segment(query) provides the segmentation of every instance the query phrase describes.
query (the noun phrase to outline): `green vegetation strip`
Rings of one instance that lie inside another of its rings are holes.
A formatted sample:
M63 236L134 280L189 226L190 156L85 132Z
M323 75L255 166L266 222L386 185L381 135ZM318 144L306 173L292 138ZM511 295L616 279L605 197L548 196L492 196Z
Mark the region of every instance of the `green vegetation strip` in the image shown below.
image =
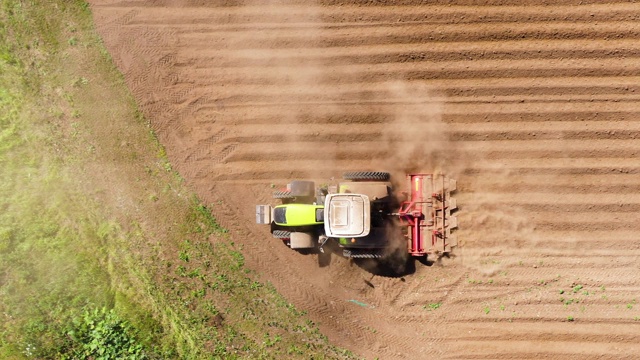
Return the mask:
M280 296L270 284L259 283L245 266L241 248L234 244L230 235L216 223L209 209L195 198L172 169L163 150L135 104L93 28L89 6L83 1L0 0L0 318L0 359L45 358L140 359L167 358L248 359L271 358L352 358L349 352L330 346L315 324Z

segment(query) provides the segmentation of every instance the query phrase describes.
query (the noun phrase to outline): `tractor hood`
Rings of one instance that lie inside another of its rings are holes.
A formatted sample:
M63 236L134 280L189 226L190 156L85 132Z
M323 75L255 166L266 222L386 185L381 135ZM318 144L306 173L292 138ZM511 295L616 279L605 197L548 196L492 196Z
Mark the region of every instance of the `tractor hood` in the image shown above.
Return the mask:
M341 237L363 237L368 235L370 231L370 202L368 196L360 194L344 193L330 194L326 196L325 203L324 225L325 233L328 237L340 238Z

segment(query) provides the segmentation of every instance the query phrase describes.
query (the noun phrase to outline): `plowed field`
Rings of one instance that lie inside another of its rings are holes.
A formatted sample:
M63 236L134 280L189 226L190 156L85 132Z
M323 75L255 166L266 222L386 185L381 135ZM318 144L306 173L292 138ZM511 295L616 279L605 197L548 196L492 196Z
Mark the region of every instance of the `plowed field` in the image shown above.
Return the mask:
M640 347L640 207L640 5L629 2L581 1L508 1L442 1L428 6L407 0L390 7L375 1L216 1L176 0L156 1L91 0L97 28L146 117L151 121L173 164L243 247L247 263L298 307L307 311L333 342L367 358L396 359L439 358L564 358L638 358ZM336 256L328 267L320 268L314 256L291 251L254 222L254 204L271 202L270 192L297 177L326 182L348 170L385 170L399 176L407 170L442 171L458 180L459 245L453 255L430 266L417 263L399 276L385 276Z

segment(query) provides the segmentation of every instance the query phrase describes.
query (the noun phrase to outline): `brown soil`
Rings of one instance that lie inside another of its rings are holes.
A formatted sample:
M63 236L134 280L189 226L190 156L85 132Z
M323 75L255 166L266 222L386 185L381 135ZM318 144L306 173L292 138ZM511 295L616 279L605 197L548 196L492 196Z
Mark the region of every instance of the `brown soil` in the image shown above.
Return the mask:
M540 7L533 1L440 1L440 5L416 6L420 1L398 1L398 6L381 6L375 1L270 1L219 1L173 0L141 1L91 0L98 30L145 115L151 122L174 165L244 248L248 264L299 308L306 310L333 342L368 358L399 359L430 358L635 358L640 351L640 239L640 22L640 5L622 2L552 0ZM417 263L402 276L381 276L336 256L329 267L319 268L314 256L293 252L271 237L267 228L254 225L254 204L271 202L272 185L280 186L295 178L309 178L326 183L346 170L390 170L397 175L409 170L443 171L458 179L459 236L464 245L455 249L455 256L428 266Z

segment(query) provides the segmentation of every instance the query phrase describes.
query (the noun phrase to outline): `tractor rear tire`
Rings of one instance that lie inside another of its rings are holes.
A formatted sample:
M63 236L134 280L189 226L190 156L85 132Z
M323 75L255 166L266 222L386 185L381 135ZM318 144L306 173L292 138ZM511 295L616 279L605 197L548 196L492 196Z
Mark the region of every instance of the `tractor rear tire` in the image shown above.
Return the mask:
M315 197L315 183L312 181L295 180L290 183L291 195L295 197Z
M290 239L291 235L291 233L290 231L280 230L273 230L272 235L274 238L281 239Z
M275 191L273 194L273 198L276 199L293 199L295 196L292 195L291 191L285 190L281 190L283 191Z
M367 171L360 172L350 172L344 173L343 178L347 180L358 181L389 181L391 175L387 172Z

